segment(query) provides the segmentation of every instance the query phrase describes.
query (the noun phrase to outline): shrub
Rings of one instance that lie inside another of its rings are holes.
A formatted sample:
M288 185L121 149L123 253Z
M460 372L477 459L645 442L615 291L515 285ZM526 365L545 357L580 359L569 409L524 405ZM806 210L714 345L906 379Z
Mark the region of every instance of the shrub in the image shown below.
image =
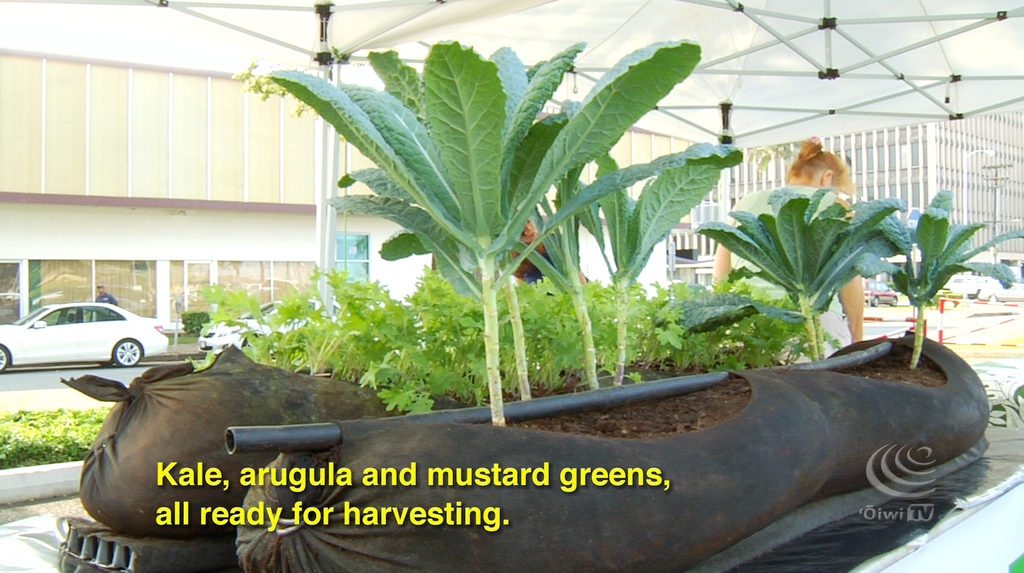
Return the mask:
M206 312L186 312L182 314L182 321L185 332L193 336L199 336L204 325L210 322L210 315Z
M37 411L21 411L0 416L0 469L76 461L82 460L88 451L109 411L109 407L85 410L70 410L64 409Z

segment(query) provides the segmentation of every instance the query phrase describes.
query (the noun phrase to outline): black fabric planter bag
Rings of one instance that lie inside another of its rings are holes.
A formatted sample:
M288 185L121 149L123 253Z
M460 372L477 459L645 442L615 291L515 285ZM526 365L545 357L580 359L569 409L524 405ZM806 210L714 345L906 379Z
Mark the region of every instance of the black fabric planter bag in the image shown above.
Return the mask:
M948 384L933 389L824 371L766 370L737 372L751 384L751 401L737 417L696 433L644 440L605 438L466 424L409 423L407 419L339 422L345 443L321 454L283 454L270 465L277 468L350 468L356 485L308 487L298 493L287 487L252 487L245 506L281 507L283 518L294 518L294 506L332 508L329 526L284 523L273 533L264 526L239 526L237 543L240 563L247 572L534 572L642 571L678 573L737 542L809 501L869 487L865 467L874 452L893 444L930 448L936 465L955 458L982 440L989 414L985 394L976 374L952 352L930 343L924 352L947 373ZM427 486L428 468L536 468L550 462L549 487L469 487ZM356 512L365 520L369 508L453 508L452 514L474 521L464 508L501 508L490 532L486 515L481 511L479 525L396 524L396 513L389 513L387 525L353 525ZM568 494L561 489L559 475L564 468L644 468L658 468L671 486L583 486ZM406 468L417 463L417 486L369 486L359 483L364 468Z
M239 424L290 424L385 415L384 407L372 391L348 383L296 374L254 363L240 351L230 346L210 369L193 374L189 364L149 369L125 388L121 383L88 375L64 383L100 400L116 401L84 461L80 494L83 505L92 517L117 532L133 536L188 537L232 530L231 526L200 525L200 507L239 507L247 490L238 480L241 469L264 466L275 456L263 453L228 456L224 447L224 428ZM227 491L222 486L157 486L157 475L159 463L178 462L168 473L177 482L182 468L218 468L229 484ZM157 508L175 508L175 502L188 502L189 525L157 525Z

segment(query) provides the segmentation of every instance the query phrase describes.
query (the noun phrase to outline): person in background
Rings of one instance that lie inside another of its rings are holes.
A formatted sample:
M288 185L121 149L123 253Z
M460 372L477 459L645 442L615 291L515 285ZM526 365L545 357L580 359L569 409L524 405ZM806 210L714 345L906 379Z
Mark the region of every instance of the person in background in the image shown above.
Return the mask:
M823 150L820 140L813 138L803 142L798 156L788 171L787 185L799 192L811 197L819 188L832 188L851 197L855 191L846 162L833 154ZM821 316L824 328L842 347L863 339L864 296L862 277L857 277L840 290L838 303L834 300L829 310ZM733 269L752 265L735 255L719 244L714 261L713 275L716 281L724 279ZM764 190L747 195L739 201L733 210L750 212L758 215L772 212L768 198L774 190ZM776 298L786 298L786 293L776 286L753 279L752 284L763 288ZM834 200L849 208L849 202L834 194ZM828 206L829 202L822 202L821 210Z
M96 287L97 292L97 296L94 302L100 303L104 303L111 304L118 307L118 302L114 296L106 292L104 285L98 284Z
M513 274L518 280L529 284L539 282L543 277L543 272L527 259L523 261ZM532 221L527 221L520 238L522 242L528 245L533 243L536 239L538 235L538 231L535 225ZM545 244L541 243L534 251L544 257L548 262L554 264L547 250ZM579 276L582 284L586 284L589 282L585 275L580 271ZM519 253L513 252L512 256L517 257Z
M543 277L543 273L530 260L524 260L514 273L515 278L527 283L534 283L540 281ZM535 224L528 220L521 235L520 240L527 245L532 244L539 234ZM542 256L549 262L551 262L550 256L547 254L546 247L543 243L537 247L535 251ZM513 253L513 257L518 256L518 253Z

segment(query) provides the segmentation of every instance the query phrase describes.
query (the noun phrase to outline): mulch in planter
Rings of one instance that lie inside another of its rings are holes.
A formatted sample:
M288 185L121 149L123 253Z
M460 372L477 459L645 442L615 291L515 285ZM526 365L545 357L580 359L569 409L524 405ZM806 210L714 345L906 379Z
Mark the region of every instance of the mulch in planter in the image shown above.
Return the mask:
M867 378L896 381L926 387L937 387L945 385L947 381L946 376L934 361L922 354L917 368L911 370L909 366L912 353L912 348L900 345L894 345L893 349L886 355L865 364L851 368L838 370L840 372L854 376L862 376Z
M630 405L601 411L585 412L510 424L512 426L566 433L636 439L658 437L702 430L733 418L747 405L750 399L750 384L740 378L732 378L726 382L708 389L669 399ZM923 387L938 387L947 384L946 374L929 358L922 355L918 368L912 370L908 368L912 348L896 345L889 353L860 366L838 370L844 374L882 380L890 380Z

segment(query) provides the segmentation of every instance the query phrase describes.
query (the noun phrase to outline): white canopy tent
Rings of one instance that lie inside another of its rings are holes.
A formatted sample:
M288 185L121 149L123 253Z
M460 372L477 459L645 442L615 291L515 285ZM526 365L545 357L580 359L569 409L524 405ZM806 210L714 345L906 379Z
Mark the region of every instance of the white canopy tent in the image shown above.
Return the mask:
M689 38L701 44L704 56L697 71L639 123L638 127L699 142L721 138L745 147L798 140L813 134L833 134L1024 109L1024 3L1001 0L924 0L897 2L885 0L597 0L338 0L330 7L314 7L312 0L0 0L0 50L71 56L92 60L116 60L171 67L238 72L253 59L308 67L329 63L329 53L339 53L356 61L370 49L397 48L406 59L423 59L430 42L455 38L485 54L510 45L527 64L544 59L572 43L585 40L589 45L560 92L563 99L586 93L608 67L629 52L656 41ZM330 164L333 137L324 133L320 206L337 178ZM329 209L320 209L321 266L333 262Z

